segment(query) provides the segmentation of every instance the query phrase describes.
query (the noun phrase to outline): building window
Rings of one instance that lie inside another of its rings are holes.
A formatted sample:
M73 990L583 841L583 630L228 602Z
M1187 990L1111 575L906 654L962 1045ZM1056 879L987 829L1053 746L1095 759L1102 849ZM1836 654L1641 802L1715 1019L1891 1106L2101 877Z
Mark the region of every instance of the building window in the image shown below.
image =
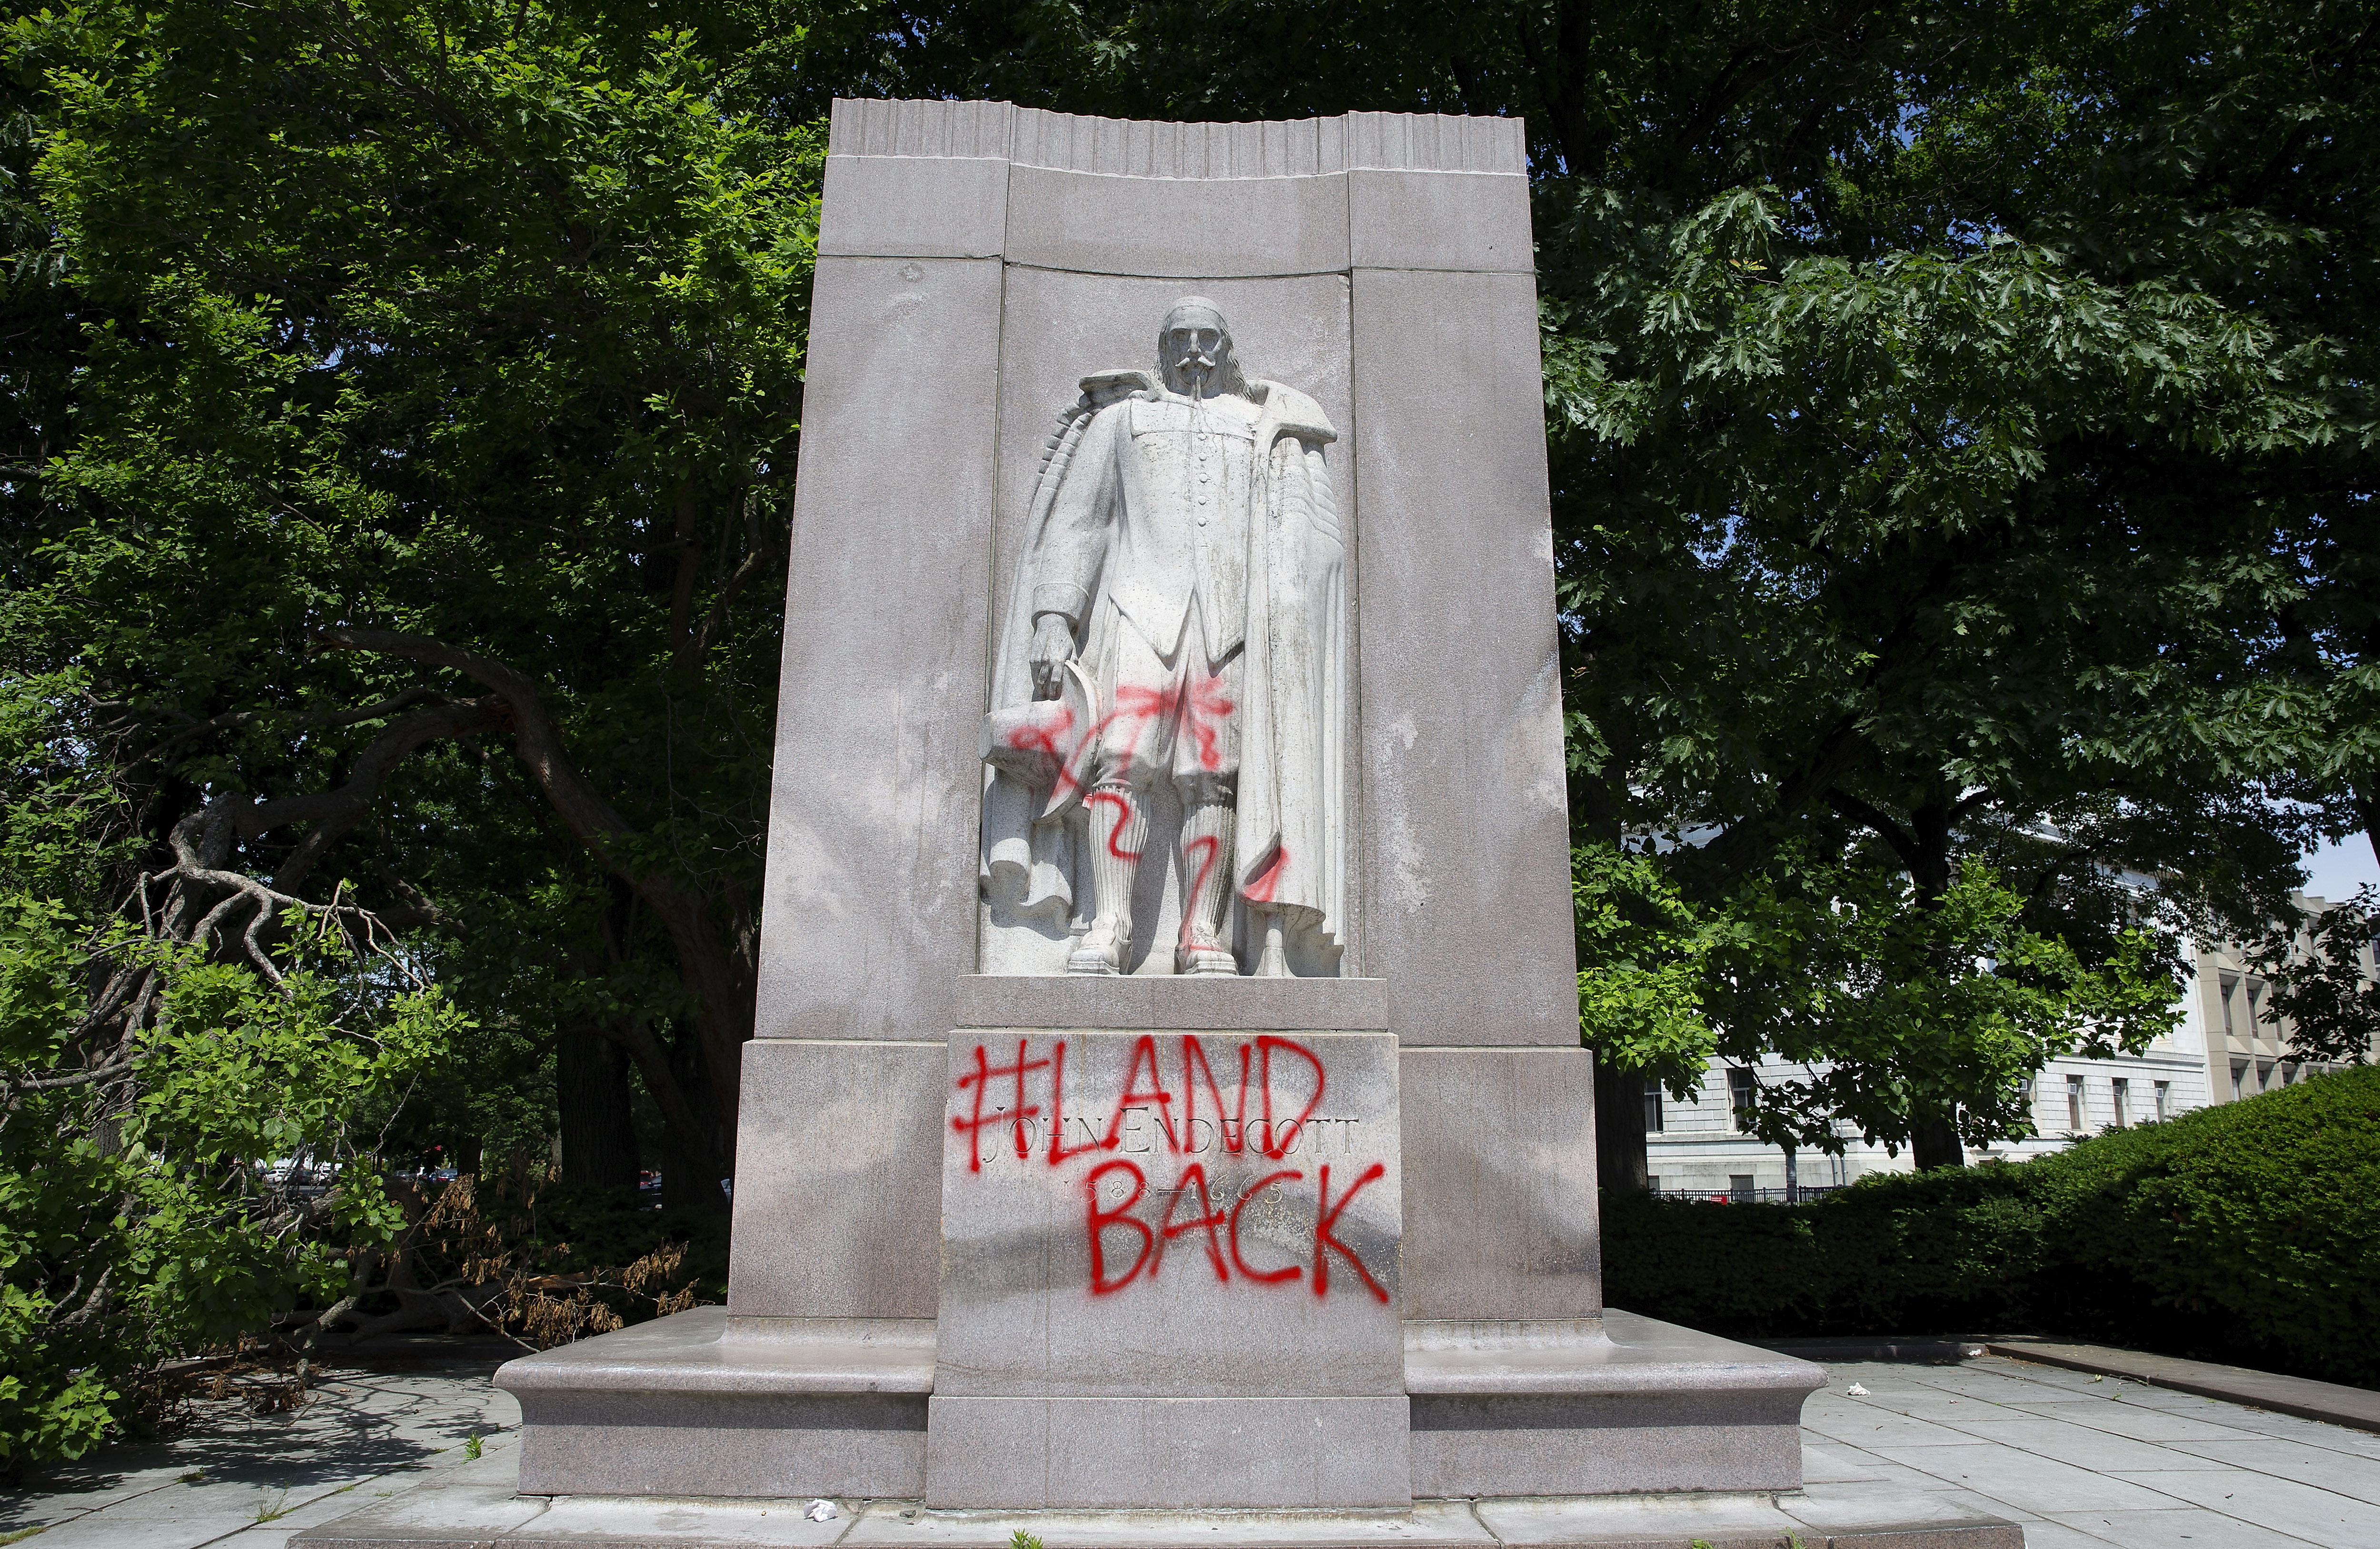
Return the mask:
M2159 1081L2154 1083L2155 1117L2159 1122L2170 1118L2170 1082Z
M1729 1195L1730 1200L1736 1202L1751 1202L1755 1195L1755 1175L1729 1175Z
M2246 994L2252 1033L2261 1017L2261 999L2265 986L2263 981L2252 977L2246 980Z
M2223 1030L2228 1037L2235 1035L2233 1001L2240 981L2237 975L2226 973L2219 975L2218 986L2222 1015Z
M2260 1092L2269 1090L2272 1084L2273 1064L2269 1061L2259 1061L2257 1069L2257 1088Z
M2129 1105L2129 1081L2125 1078L2114 1078L2111 1083L2113 1098L2114 1125L2119 1129L2128 1127L2130 1122Z
M2084 1128L2084 1077L2070 1074L2066 1080L2066 1093L2070 1131L2079 1132Z
M2289 1086L2293 1084L2297 1074L2297 1067L2289 1063L2283 1063L2280 1068L2282 1085Z
M2232 1061L2230 1068L2232 1099L2238 1101L2244 1095L2244 1079L2248 1067L2245 1061Z
M1658 1084L1648 1083L1643 1093L1645 1128L1648 1133L1660 1133L1664 1130L1662 1091Z
M1755 1077L1750 1070L1731 1067L1728 1072L1731 1112L1738 1131L1748 1130L1755 1101Z

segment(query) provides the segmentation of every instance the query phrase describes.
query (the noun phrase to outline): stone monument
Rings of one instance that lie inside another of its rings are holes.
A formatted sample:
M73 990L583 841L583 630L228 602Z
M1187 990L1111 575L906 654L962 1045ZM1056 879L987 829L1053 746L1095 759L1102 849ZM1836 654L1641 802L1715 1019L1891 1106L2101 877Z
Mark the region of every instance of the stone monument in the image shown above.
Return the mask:
M1241 125L1113 122L974 102L837 102L830 139L791 561L757 1038L743 1053L730 1301L509 1363L497 1379L522 1400L525 1495L903 1498L933 1509L1271 1508L1410 1512L1416 1498L1791 1490L1801 1485L1800 1410L1817 1367L1605 1309L1600 1297L1590 1057L1579 1046L1557 644L1528 192L1517 121L1386 115Z

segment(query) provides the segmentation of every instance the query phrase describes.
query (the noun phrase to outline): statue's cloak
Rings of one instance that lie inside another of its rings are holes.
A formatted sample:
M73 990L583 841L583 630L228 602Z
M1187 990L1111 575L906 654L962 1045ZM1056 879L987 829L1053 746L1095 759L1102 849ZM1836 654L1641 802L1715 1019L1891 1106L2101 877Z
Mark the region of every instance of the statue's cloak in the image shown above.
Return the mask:
M1251 483L1245 660L1240 677L1241 755L1234 846L1234 889L1250 906L1279 911L1284 929L1326 949L1339 944L1343 920L1346 832L1343 809L1346 706L1345 544L1323 447L1338 437L1313 398L1275 382L1258 381L1247 390L1260 410L1255 439L1260 476ZM1014 758L986 767L979 878L988 895L1022 913L1071 914L1076 896L1077 843L1068 818L1079 802L1089 726L1074 725L1074 740L1051 739L1046 781L1031 783ZM1096 416L1133 396L1157 397L1157 382L1144 370L1109 370L1082 379L1082 394L1051 433L1027 512L1014 586L996 636L986 748L992 750L991 725L1012 726L1034 701L1030 667L1036 560L1075 449ZM1075 640L1078 661L1103 660L1103 630L1127 626L1104 596L1104 577Z

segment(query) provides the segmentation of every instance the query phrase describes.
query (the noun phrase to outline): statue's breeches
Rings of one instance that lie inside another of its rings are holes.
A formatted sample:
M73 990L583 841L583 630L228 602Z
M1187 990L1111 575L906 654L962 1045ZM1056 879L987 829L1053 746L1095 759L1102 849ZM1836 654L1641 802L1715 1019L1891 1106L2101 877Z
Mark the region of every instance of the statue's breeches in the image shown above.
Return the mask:
M1232 801L1240 764L1240 651L1220 664L1209 661L1202 621L1195 604L1179 647L1170 659L1160 656L1138 631L1121 623L1107 632L1109 650L1097 673L1101 697L1097 765L1099 781L1146 789L1169 781L1192 801Z

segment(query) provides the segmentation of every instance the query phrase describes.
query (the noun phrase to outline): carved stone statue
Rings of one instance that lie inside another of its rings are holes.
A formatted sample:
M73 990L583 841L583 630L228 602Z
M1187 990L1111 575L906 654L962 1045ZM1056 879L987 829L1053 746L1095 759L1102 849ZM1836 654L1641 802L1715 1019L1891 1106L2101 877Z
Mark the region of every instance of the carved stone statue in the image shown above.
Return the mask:
M1167 312L1159 338L1159 374L1125 369L1091 374L1050 438L1026 521L1025 549L997 647L983 753L988 765L981 879L1021 911L1064 909L1073 925L1068 973L1112 974L1130 968L1135 881L1143 859L1150 793L1167 784L1181 803L1179 974L1237 974L1231 905L1243 902L1257 974L1288 974L1285 934L1327 949L1338 941L1343 874L1344 549L1324 449L1337 435L1315 400L1278 382L1244 381L1227 323L1213 302L1189 296Z

